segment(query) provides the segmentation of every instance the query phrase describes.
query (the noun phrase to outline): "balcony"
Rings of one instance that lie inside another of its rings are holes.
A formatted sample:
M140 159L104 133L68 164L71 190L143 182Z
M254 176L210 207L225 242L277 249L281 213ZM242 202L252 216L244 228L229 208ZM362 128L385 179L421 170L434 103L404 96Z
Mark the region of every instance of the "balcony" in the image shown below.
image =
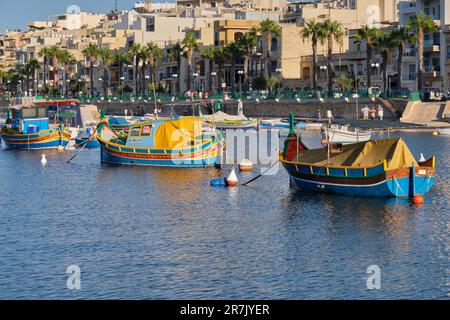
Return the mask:
M436 78L440 77L440 66L432 65L427 65L425 66L424 67L424 76Z
M429 40L424 40L424 51L427 52L440 52L440 42L432 39L427 39Z

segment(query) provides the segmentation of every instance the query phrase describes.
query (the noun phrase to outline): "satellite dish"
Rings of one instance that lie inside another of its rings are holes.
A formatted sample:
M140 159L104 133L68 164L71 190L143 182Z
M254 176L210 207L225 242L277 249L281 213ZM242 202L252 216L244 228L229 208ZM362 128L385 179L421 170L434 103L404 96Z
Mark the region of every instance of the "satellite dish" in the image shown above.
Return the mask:
M67 7L66 12L68 14L77 14L81 13L81 10L79 6L75 5L71 5Z

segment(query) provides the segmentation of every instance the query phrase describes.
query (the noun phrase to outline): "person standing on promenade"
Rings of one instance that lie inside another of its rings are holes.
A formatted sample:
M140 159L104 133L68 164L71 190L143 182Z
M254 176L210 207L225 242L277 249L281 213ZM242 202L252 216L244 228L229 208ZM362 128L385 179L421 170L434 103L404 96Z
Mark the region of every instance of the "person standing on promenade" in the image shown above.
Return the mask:
M365 107L361 109L361 111L363 114L363 118L364 120L368 120L369 114L370 109L369 109L367 105Z
M380 105L379 104L377 108L378 118L379 120L383 120L384 112L383 107Z
M373 120L375 119L376 115L376 111L374 107L371 107L370 110L370 119Z

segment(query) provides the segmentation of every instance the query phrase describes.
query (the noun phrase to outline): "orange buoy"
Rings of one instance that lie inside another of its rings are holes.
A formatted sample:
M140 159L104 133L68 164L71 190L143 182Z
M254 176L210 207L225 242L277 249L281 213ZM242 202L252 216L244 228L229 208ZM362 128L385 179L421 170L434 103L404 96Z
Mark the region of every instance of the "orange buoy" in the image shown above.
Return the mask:
M326 139L322 139L321 142L322 145L327 145L328 143Z
M419 194L416 194L413 198L413 203L417 205L423 204L424 202L423 196Z
M229 175L226 179L227 186L233 187L237 186L238 182L237 176L236 175L234 167L233 169Z
M242 171L252 171L253 165L253 164L250 160L246 159L243 159L239 164L239 170Z

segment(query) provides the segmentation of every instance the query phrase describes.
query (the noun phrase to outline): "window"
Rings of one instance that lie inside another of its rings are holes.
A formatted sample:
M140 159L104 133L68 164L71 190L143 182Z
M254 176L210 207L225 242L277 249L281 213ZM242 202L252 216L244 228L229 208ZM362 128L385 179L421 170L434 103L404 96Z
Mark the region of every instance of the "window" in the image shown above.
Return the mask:
M151 126L143 126L142 128L142 132L141 136L150 136L151 134Z
M22 118L25 118L36 117L37 113L35 108L23 108L22 111Z
M271 43L271 48L272 52L277 51L278 49L278 40L276 38L272 38Z
M46 112L46 108L38 108L37 111L37 116L40 117L45 117L47 116Z
M140 135L140 127L136 127L138 128L133 128L132 127L130 136L136 136L136 137Z
M450 46L447 46L447 59L450 59Z

